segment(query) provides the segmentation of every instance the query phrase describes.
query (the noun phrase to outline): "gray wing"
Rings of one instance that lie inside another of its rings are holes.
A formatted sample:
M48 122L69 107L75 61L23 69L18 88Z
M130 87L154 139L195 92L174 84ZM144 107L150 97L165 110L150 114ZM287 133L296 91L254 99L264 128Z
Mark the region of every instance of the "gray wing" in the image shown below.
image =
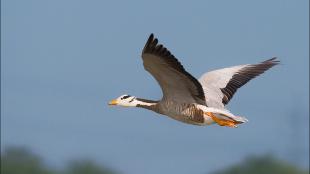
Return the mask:
M280 62L274 58L267 60L257 64L250 64L235 66L227 68L212 71L204 74L199 78L199 82L202 84L203 88L206 98L206 104L210 107L223 108L231 99L237 90L239 88L245 84L252 79L261 74L275 65L276 65Z
M198 80L188 73L177 59L171 54L169 50L162 45L158 44L158 40L151 34L142 52L142 56L144 68L156 79L160 86L163 92L163 100L167 100L179 102L205 104L205 99L204 92L201 85Z

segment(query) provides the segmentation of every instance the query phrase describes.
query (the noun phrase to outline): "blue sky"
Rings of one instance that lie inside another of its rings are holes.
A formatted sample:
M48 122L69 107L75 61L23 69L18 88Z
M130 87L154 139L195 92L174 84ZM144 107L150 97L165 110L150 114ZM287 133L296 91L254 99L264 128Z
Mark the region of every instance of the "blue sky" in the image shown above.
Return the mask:
M90 158L129 174L149 173L154 174L164 171L168 173L204 173L228 166L240 161L249 155L257 154L272 153L285 160L290 161L309 169L309 16L309 2L305 0L293 1L289 0L233 1L224 0L192 1L131 1L29 0L2 1L1 12L1 150L10 145L28 146L46 159L49 165L61 167L68 160L81 157ZM160 99L161 91L155 80L144 70L140 56L145 42L150 32L154 34L182 63L187 70L197 78L206 71L239 64L256 63L275 56L281 60L281 64L241 88L234 97L228 107L234 114L246 116L250 121L236 129L225 128L217 126L199 127L184 124L146 110L131 108L113 108L106 106L109 100L125 93L149 99Z

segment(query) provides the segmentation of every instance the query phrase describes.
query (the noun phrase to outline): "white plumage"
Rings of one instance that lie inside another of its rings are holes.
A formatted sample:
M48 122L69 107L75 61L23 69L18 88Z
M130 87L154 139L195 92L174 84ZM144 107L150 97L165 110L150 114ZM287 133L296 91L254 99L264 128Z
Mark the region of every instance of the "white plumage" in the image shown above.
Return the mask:
M202 75L199 79L199 81L202 85L205 95L209 97L206 98L206 102L209 107L222 108L224 108L224 105L222 101L224 95L220 89L225 88L227 84L234 74L247 65L238 65L240 66L235 66L227 68L220 69L208 72Z

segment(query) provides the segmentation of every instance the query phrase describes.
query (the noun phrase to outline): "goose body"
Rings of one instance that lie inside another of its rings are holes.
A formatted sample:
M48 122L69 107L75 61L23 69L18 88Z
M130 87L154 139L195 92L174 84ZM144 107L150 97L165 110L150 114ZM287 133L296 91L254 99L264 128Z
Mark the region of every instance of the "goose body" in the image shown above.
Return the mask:
M225 107L238 89L250 80L264 72L275 65L279 63L275 57L257 64L250 64L242 65L216 70L203 74L198 80L186 71L179 61L171 54L169 50L159 43L152 33L148 39L142 51L142 58L144 67L156 80L162 89L163 95L162 100L156 101L143 99L128 95L123 95L111 101L108 105L118 105L128 107L138 107L148 109L158 113L188 124L199 125L209 125L215 123L221 126L235 127L239 124L246 122L246 118L234 115L229 111Z

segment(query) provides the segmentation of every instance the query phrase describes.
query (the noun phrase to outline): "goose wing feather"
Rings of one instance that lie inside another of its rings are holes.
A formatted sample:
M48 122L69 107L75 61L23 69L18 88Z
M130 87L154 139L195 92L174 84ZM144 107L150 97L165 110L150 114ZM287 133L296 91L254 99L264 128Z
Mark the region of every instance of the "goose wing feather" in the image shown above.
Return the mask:
M241 65L220 69L208 72L204 74L199 78L199 82L202 84L203 88L206 98L206 103L209 107L222 108L230 101L238 89L247 83L247 82L263 73L275 65L276 65L280 62L275 57L257 64L251 64Z
M159 84L162 90L163 94L162 100L169 101L173 101L187 103L192 103L205 104L205 98L203 89L199 81L186 71L179 61L174 56L170 51L161 44L158 44L158 39L154 38L154 34L151 34L148 39L142 52L143 63L145 70L149 72L156 80Z

